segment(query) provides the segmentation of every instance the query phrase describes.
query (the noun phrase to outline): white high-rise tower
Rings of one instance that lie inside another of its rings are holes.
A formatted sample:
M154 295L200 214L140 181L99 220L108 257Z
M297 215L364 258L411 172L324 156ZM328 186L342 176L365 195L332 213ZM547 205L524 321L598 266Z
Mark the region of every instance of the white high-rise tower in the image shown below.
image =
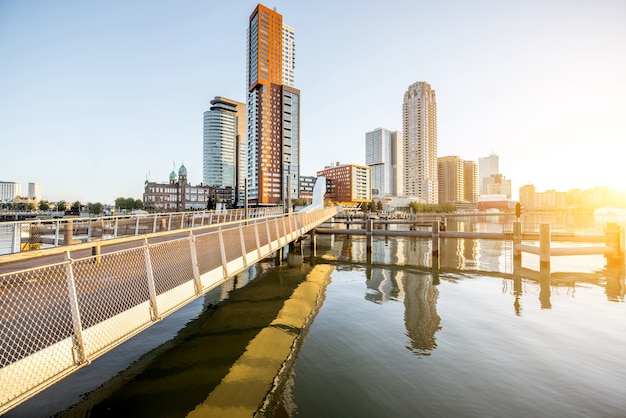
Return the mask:
M404 193L408 196L417 197L423 203L438 204L437 139L437 112L435 92L427 82L416 82L409 87L404 96L403 109L403 149Z

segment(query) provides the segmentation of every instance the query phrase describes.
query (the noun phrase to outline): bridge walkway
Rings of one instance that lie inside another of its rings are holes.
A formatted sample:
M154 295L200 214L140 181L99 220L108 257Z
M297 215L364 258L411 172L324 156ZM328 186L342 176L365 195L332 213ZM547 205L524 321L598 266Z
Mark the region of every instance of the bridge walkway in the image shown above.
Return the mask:
M225 223L109 240L102 243L99 251L94 254L94 243L85 243L1 257L0 278L0 415L92 361L213 288L293 241L297 240L337 213L335 207L304 212L254 218Z

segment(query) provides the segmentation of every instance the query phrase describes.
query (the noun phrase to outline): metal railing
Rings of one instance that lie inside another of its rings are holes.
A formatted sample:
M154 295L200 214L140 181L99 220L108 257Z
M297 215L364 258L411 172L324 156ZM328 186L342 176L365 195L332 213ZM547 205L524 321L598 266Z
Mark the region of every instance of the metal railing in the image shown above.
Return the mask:
M100 240L115 239L119 237L161 232L225 222L231 222L245 219L245 209L232 209L220 211L200 211L108 216L91 218L69 217L54 219L7 222L0 223L0 255L48 248L80 242L89 242ZM248 213L248 218L254 218L282 213L282 207L270 207L268 208L249 208Z
M316 211L239 220L211 226L198 226L173 232L161 232L144 237L141 245L72 260L71 245L65 253L65 260L48 265L7 273L0 276L0 414L14 407L100 356L221 283L303 235L337 213L336 207ZM129 241L127 237L101 244L120 246ZM159 238L158 242L149 242L149 238Z

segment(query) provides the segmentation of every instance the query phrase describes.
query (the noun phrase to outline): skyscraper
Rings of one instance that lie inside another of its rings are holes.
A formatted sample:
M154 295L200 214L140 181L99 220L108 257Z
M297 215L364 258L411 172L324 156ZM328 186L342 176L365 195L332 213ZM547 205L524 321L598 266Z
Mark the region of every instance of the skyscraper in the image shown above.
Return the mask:
M397 131L390 131L383 128L379 128L366 133L366 155L365 162L372 170L372 195L381 197L386 196L398 196L403 194L402 167L402 133Z
M464 200L473 204L477 203L478 199L478 169L476 161L465 160L463 161L464 177Z
M452 204L464 201L464 175L463 162L459 156L446 156L438 158L438 185L439 203L444 204Z
M493 175L499 174L499 158L497 154L493 153L488 156L479 158L478 162L479 182L479 194L484 195L490 194L487 188L487 180Z
M247 166L245 127L246 121L245 104L229 99L221 97L216 97L211 102L210 110L204 113L203 144L203 185L225 188L230 187L234 190L236 202L241 202L243 198Z
M405 195L416 197L423 203L438 204L437 146L437 113L435 92L427 82L416 82L409 87L404 96L403 109L403 153L404 191Z
M248 195L250 202L261 205L276 204L289 198L298 198L300 141L299 127L300 91L293 88L295 61L294 29L283 24L281 15L275 11L259 4L250 16L248 30L247 91L247 161Z

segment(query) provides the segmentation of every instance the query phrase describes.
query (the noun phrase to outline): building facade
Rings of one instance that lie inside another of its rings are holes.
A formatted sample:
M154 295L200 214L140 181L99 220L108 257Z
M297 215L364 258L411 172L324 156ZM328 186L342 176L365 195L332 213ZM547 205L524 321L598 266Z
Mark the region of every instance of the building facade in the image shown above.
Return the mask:
M487 185L490 181L489 180L492 175L496 175L500 173L499 168L499 158L497 154L493 153L488 156L479 158L478 163L479 187L479 194L482 195L494 194L489 192Z
M316 176L300 176L299 195L300 199L304 199L310 202L312 200L314 188L317 178Z
M464 177L463 160L457 156L447 156L438 158L438 170L439 204L453 204L463 202L465 199Z
M4 201L11 202L17 197L21 196L21 184L16 182L10 182L0 181L0 201Z
M245 198L245 182L247 170L246 137L245 133L246 125L246 112L244 103L221 97L216 97L211 102L210 110L204 113L203 122L203 184L211 187L235 189L235 205L242 206Z
M417 197L421 203L438 204L437 145L437 109L435 92L427 82L418 82L411 85L404 94L403 109L403 154L404 194L410 197Z
M463 160L464 180L464 200L472 204L476 204L478 200L478 186L478 166L475 161L467 160Z
M365 164L372 169L372 197L398 196L403 194L402 165L402 133L398 131L392 131L382 128L378 128L373 131L365 133L366 151Z
M346 204L355 204L365 202L369 202L372 200L371 191L371 167L363 166L352 164L338 164L329 166L324 169L317 172L317 177L322 176L326 178L327 184L325 199Z
M29 183L28 184L28 197L38 202L42 199L41 185L38 183L31 182Z
M143 203L146 210L150 212L173 212L212 209L216 203L221 203L223 207L233 207L235 202L235 193L233 188L229 186L225 187L209 186L203 184L194 186L188 183L187 170L183 163L178 170L178 175L175 170L170 173L168 182L151 182L147 180L144 185Z
M248 197L251 204L266 205L277 204L289 198L297 198L299 179L300 138L299 127L300 92L293 87L295 62L295 36L293 28L282 23L282 15L260 4L254 10L249 19L247 53L247 156Z

